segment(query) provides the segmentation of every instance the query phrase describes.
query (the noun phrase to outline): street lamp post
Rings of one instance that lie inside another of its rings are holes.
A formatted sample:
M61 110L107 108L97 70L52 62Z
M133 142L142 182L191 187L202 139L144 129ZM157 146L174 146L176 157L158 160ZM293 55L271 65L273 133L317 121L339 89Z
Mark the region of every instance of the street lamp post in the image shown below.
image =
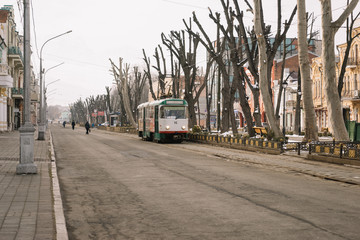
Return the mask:
M50 96L45 94L49 93L47 90L48 86L59 81L60 81L60 79L56 79L58 80L55 80L47 84L46 85L44 89L44 99L43 110L42 114L43 113L41 117L43 117L44 121L42 122L46 123L44 125L46 130L48 124L47 123L46 117L47 101L47 97ZM43 79L45 80L45 78ZM43 82L45 83L45 81Z
M23 77L24 87L24 123L19 130L20 134L20 159L19 163L16 167L16 174L37 174L37 166L34 162L34 135L35 129L30 120L30 87L31 69L30 60L31 56L30 41L30 17L29 0L24 0L23 5L24 3L24 73Z
M286 114L285 115L286 107L286 99L285 101L286 95L286 88L288 84L287 82L287 78L285 81L284 80L282 84L283 88L283 125L282 123L283 127L283 135L285 138L285 122L286 124L285 120Z
M46 41L45 42L42 46L40 52L40 115L40 123L38 129L38 140L45 140L45 125L44 110L45 112L44 106L43 85L44 85L43 81L43 77L42 56L42 51L45 45L50 41L64 35L72 32L72 30L66 32L51 38Z

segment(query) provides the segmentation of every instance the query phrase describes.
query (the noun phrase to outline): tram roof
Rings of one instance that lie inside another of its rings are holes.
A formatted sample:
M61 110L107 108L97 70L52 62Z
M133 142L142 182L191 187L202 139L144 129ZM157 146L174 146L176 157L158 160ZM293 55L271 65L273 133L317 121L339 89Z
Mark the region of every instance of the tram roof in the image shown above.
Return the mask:
M187 106L188 105L186 101L187 100L182 99L170 98L168 99L164 99L148 102L140 104L137 108L141 108L149 106L164 105L179 105L179 104Z

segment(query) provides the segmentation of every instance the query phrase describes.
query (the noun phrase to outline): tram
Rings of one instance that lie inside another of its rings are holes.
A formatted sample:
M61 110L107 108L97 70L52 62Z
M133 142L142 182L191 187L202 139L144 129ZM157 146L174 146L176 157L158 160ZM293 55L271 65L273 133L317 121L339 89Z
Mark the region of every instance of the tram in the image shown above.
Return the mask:
M181 142L187 138L188 130L188 114L187 107L188 105L186 101L182 99L170 98L172 99L163 99L155 101L143 103L137 107L138 113L138 133L140 138L141 136L143 140L161 142Z

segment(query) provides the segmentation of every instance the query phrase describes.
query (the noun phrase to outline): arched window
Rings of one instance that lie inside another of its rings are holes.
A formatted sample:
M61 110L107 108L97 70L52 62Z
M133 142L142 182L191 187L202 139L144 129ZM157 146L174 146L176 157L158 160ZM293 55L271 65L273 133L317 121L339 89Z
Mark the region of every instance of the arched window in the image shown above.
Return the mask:
M355 50L354 63L357 64L358 60L358 46L359 45L355 44Z
M354 89L352 90L358 90L359 85L358 87L357 77L357 74L354 74Z

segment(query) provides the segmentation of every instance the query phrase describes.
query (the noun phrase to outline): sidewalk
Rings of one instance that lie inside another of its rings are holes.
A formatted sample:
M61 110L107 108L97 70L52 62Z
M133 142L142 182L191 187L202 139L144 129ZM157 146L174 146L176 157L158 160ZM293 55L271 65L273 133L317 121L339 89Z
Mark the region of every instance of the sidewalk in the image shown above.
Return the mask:
M34 160L38 170L38 174L20 175L16 175L16 167L19 162L20 140L20 135L18 131L7 133L0 133L0 240L19 239L23 240L30 239L56 239L56 229L52 190L51 167L52 166L49 151L50 135L48 131L46 134L46 141L41 141L35 140L34 147ZM37 133L35 130L35 139L37 139Z

